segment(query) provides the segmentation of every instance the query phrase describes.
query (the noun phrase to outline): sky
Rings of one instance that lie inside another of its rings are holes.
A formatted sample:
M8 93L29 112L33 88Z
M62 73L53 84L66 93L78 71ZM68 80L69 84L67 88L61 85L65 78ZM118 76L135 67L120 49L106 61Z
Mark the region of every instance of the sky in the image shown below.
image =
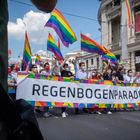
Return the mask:
M26 29L27 31L29 40L32 53L36 53L42 49L45 53L47 49L47 41L48 33L50 32L54 37L57 42L58 37L54 30L50 28L46 27L44 29L44 24L46 23L50 16L50 14L47 14L40 11L29 1L31 0L8 0L9 15L8 32L8 39L9 47L12 51L12 58L18 58L18 56L22 56L24 47L24 34ZM61 42L61 50L63 55L66 55L66 53L70 53L74 51L80 51L80 33L82 33L86 35L100 43L100 37L101 33L99 31L100 26L97 20L97 16L100 3L98 0L58 0L56 7L64 16L77 36L78 41L77 41L71 45L67 49ZM79 17L67 15L66 13L91 18L96 20L97 21L85 19ZM15 1L22 2L29 4L30 5L23 5L25 4L18 3Z

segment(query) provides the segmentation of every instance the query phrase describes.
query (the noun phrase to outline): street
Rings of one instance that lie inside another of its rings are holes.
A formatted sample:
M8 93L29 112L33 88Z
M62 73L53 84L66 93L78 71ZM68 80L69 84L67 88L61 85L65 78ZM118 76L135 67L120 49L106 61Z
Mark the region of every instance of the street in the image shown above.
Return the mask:
M67 117L68 118L63 118L59 116L58 118L56 117L45 118L39 117L38 120L40 127L41 130L45 140L105 140L103 139L110 140L139 140L140 138L140 112L138 111L134 111L132 112L118 112L111 114L113 115L101 114L102 115L94 114L82 114L78 115L72 114Z

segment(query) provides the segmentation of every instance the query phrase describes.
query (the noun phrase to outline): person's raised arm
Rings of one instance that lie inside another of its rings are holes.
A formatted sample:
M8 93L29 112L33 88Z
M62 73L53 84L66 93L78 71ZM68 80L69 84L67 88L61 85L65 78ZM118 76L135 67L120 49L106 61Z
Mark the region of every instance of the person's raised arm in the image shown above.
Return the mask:
M66 62L69 58L68 56L66 57L65 58L61 65L60 66L60 71L64 70L63 69L63 67Z
M72 62L73 66L74 64L74 70L76 74L78 70L77 63L76 59L73 59Z
M135 77L134 82L134 83L140 78L140 74L139 74Z
M29 61L27 66L26 67L25 71L28 72L29 72L30 61Z

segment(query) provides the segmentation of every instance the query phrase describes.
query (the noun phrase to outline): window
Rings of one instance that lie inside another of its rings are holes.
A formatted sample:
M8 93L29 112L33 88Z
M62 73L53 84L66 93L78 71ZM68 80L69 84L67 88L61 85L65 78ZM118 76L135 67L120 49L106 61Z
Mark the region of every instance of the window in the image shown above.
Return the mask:
M113 0L113 5L115 6L119 6L120 4L120 0Z
M97 69L99 69L99 58L97 56Z
M132 55L132 52L130 52L129 55L129 59L128 60L130 63L130 69L132 69L131 59Z
M135 57L136 61L135 64L140 64L140 51L136 51L135 53Z
M88 60L86 60L86 66L88 70Z
M94 60L92 58L91 60L91 65L95 64L94 63Z
M119 43L120 39L120 23L121 25L120 17L115 17L117 18L112 19L111 23L112 25L111 24L112 28L112 42L114 48L114 45ZM112 47L112 49L113 49L113 48Z
M135 12L135 31L136 33L140 33L140 6L138 7L136 7Z
M140 70L140 51L136 51L135 54L135 62L136 72L139 72Z

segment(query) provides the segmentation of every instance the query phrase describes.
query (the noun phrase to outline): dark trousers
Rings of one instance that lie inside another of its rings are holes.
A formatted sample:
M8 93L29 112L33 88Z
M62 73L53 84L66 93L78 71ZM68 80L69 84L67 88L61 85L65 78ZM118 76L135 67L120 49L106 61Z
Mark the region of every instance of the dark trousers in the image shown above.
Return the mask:
M62 113L66 111L66 107L62 107L61 110Z

